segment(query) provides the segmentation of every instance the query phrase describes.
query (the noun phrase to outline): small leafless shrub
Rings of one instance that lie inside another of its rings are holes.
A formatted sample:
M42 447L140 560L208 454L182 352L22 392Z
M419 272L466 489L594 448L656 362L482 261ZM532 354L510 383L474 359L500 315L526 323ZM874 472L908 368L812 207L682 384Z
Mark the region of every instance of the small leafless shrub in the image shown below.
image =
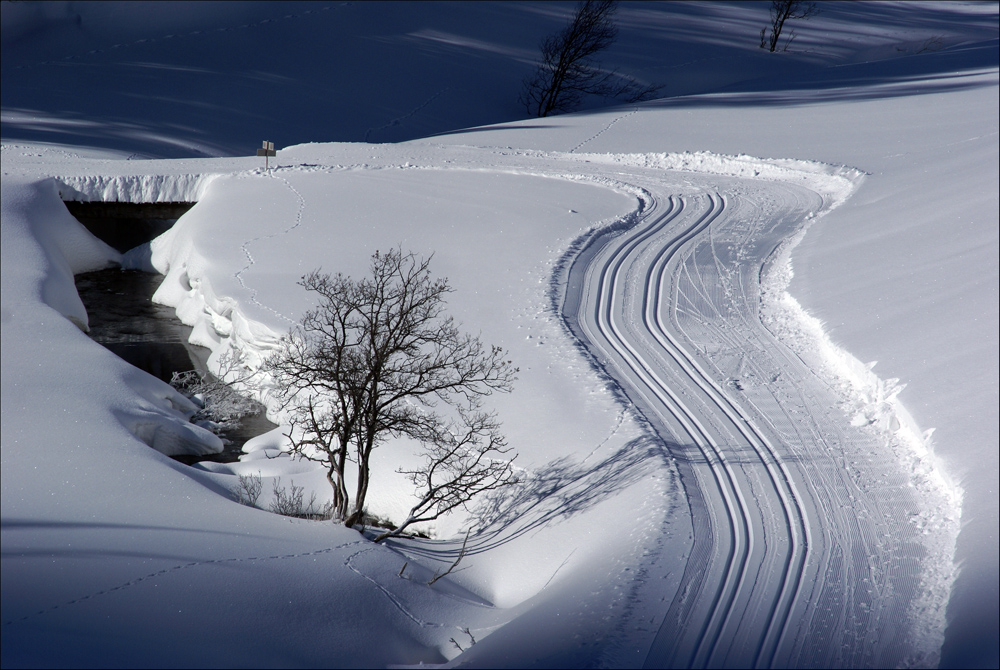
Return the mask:
M294 480L288 489L280 485L280 476L272 482L273 492L273 497L268 509L273 513L291 517L315 520L328 520L332 518L335 510L333 503L329 502L322 504L317 504L317 493L313 491L307 504L304 500L304 487L294 485Z
M263 487L262 478L259 472L257 474L239 475L238 483L233 492L234 497L237 502L244 505L252 507L256 507Z
M476 645L476 640L471 631L469 627L459 629L464 633L470 638L470 647ZM463 648L453 637L449 639L455 647L461 652L465 652L466 648Z

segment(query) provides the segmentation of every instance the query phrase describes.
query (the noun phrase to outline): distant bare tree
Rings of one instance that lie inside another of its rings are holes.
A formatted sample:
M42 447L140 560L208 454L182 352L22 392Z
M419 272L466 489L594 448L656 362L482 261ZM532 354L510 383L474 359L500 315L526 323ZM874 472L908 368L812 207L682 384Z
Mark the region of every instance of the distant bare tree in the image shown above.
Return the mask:
M516 370L499 347L485 347L478 338L461 333L451 317L444 316L444 296L452 290L445 279L432 279L428 262L398 249L372 255L370 275L359 280L313 271L299 283L319 296L319 303L284 340L285 348L267 360L266 368L276 381L286 407L291 410L289 438L294 452L324 465L333 491L334 514L350 526L362 519L369 485L371 452L389 437L408 436L428 448L427 467L408 474L416 481L428 482L431 491L416 508L421 518L429 505L439 513L456 506L479 491L502 485L509 458L494 464L491 459L507 452L493 415L481 412L481 398L495 391L510 391ZM359 465L353 509L351 513L344 469L349 458ZM440 403L450 410L442 414L437 409Z
M772 0L770 7L770 35L767 26L760 31L760 48L768 48L770 52L775 52L778 47L779 41L784 25L787 20L808 18L818 13L816 2L804 2L800 0ZM790 30L782 50L786 51L795 37L795 32Z
M611 0L587 0L578 5L573 20L561 31L545 38L540 45L541 61L533 75L524 81L520 101L530 114L540 117L573 110L587 94L621 99L626 102L635 102L651 98L662 86L656 85L641 85L633 79L614 71L604 71L593 57L612 45L616 39L618 30L613 20L618 3Z

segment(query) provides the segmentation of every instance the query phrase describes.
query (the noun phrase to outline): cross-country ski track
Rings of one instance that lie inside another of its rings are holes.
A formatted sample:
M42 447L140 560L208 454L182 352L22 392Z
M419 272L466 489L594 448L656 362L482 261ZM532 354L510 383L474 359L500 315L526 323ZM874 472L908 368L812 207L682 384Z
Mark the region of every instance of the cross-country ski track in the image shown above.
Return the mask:
M687 566L646 657L646 667L862 667L928 663L935 650L929 640L921 640L915 606L924 551L908 519L919 506L904 475L872 434L850 426L830 388L769 332L760 319L761 282L782 243L795 235L811 215L831 205L813 191L780 182L720 180L687 193L657 193L656 183L644 180L641 186L652 194L637 223L624 233L598 236L585 246L569 270L563 312L566 323L664 441L679 468L690 506L695 539Z

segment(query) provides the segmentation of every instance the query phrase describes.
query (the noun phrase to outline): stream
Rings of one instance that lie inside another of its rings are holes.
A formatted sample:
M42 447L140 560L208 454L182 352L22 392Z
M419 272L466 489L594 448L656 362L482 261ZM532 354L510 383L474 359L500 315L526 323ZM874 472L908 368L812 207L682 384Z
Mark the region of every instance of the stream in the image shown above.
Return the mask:
M127 362L168 383L175 372L194 370L205 372L210 350L187 342L192 329L179 321L171 308L153 303L152 296L164 279L162 275L135 270L109 269L75 275L77 290L88 314L91 338ZM169 229L194 203L156 203L152 204L67 202L67 208L92 233L122 253L151 240ZM242 418L236 428L219 433L227 444L223 452L208 456L176 456L176 460L190 464L199 461L233 462L238 460L244 444L250 439L277 427L261 413Z

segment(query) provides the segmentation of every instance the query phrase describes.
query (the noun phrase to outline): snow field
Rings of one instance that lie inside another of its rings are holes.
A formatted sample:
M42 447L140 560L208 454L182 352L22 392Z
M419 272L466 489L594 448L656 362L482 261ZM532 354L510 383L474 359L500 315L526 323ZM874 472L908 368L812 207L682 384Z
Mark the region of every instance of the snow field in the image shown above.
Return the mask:
M351 535L238 507L223 500L236 475L181 468L133 438L137 418L176 429L185 411L174 392L115 361L60 315L85 319L68 279L77 266L114 261L63 214L42 180L53 177L87 197L196 199L224 223L232 239L212 239L208 217L156 251L173 276L160 297L182 307L205 344L266 352L296 310L293 263L274 246L306 224L315 202L334 213L350 193L327 205L321 184L303 184L304 173L410 172L399 187L425 205L416 172L459 164L492 173L512 168L463 145L492 146L496 155L532 155L513 170L579 179L563 157L540 169L546 152L591 152L586 160L635 163L585 178L642 198L617 172L649 166L705 170L758 169L756 155L851 166L867 175L854 196L815 224L790 254L791 267L775 261L762 314L769 331L820 374L831 394L798 401L785 381L765 393L766 357L718 357L705 369L727 395L751 397L756 423L790 434L811 409L845 446L840 463L817 481L859 488L874 514L860 551L871 547L871 572L842 595L856 607L848 618L814 618L812 624L876 635L880 619L894 635L913 634L911 664L932 664L954 563L948 558L957 501L935 458L965 490L943 662L952 666L996 665L997 189L996 5L953 3L827 4L822 15L797 27L801 50L775 58L755 48L762 10L749 4L623 5L623 41L657 46L623 55L624 69L667 82L666 95L719 91L636 106L446 135L403 145L317 145L292 148L280 183L265 182L254 159L131 161L83 148L3 143L3 654L6 665L85 656L134 665L153 653L166 664L370 665L452 658L468 625L480 642L461 658L473 662L638 665L644 661L689 552L694 563L714 558L700 555L670 467L630 462L644 449L645 422L620 408L620 386L595 373L551 310L562 293L549 274L589 237L578 234L602 219L570 202L562 214L583 213L577 232L547 243L529 275L517 254L507 267L480 263L494 275L507 269L525 280L485 300L454 303L468 325L498 321L507 347L518 350L523 385L549 395L541 406L498 397L506 422L539 450L522 450L524 520L468 560L467 570L429 590L396 577L405 557L354 543ZM212 17L169 9L171 25L140 19L96 3L80 8L85 30L71 16L35 17L30 50L10 51L11 3L4 3L4 134L163 154L244 153L248 137L316 139L400 139L500 119L483 116L519 76L509 65L530 59L536 36L565 19L565 6L471 4L447 21L409 14L390 25L369 19L377 4L358 4L309 13L309 26L350 53L382 51L363 68L325 68L322 59L344 60L335 50L308 58L317 72L302 70L302 6L232 3ZM272 434L232 470L306 479L287 459L266 459L281 442ZM322 118L272 113L265 129L250 114L265 79L272 93L262 104L322 111ZM470 53L477 86L496 68L506 76L478 99L455 73ZM256 33L296 48L272 50L260 68L238 46ZM350 182L374 204L397 187L392 177ZM903 529L877 516L899 501L922 500ZM208 101L197 109L136 86L146 80ZM350 253L361 230L328 246L363 271L370 248ZM631 482L628 494L591 505L587 492L603 482ZM414 56L399 82L382 69L396 51ZM893 564L923 561L920 578L893 582ZM430 57L445 83L412 76L417 59ZM915 595L906 613L885 607L896 585ZM582 408L582 420L538 428L548 414ZM854 499L826 495L836 519L853 512ZM447 543L418 558L429 567L447 563ZM486 595L515 608L499 612L473 605ZM470 256L454 261L453 279L478 268ZM407 507L398 490L383 492L387 510ZM437 527L440 537L462 533L458 517ZM152 250L124 260L150 269ZM614 556L586 555L590 545L615 547ZM211 175L227 180L212 206ZM854 657L856 665L885 665L889 658ZM532 495L561 492L539 508ZM192 82L213 81L211 99ZM381 210L405 220L407 206ZM330 39L332 25L355 40ZM344 109L343 90L361 93ZM216 74L190 66L216 62ZM603 616L619 621L609 635ZM259 224L266 209L276 225ZM588 445L573 454L571 438Z
M348 272L364 273L363 254L337 256L339 250L364 249L371 239L391 239L393 235L425 245L448 249L489 248L495 255L470 264L467 253L441 254L448 276L459 277L462 286L472 288L473 300L459 301L459 318L489 325L489 331L507 336L502 342L518 358L537 359L536 350L563 341L560 361L576 358L546 311L546 274L552 273L557 255L539 258L536 276L524 287L524 277L508 278L512 260L538 249L537 233L526 233L527 227L509 219L520 212L506 196L497 204L496 194L516 191L522 208L527 185L545 179L546 203L528 202L533 211L547 211L546 223L578 212L564 203L551 203L552 177L540 177L546 170L532 164L565 170L565 162L615 166L614 178L623 180L622 166L639 168L643 185L633 183L630 190L649 204L648 188L665 188L654 181L667 166L686 172L806 184L827 197L824 212L845 200L859 176L856 171L841 170L843 177L822 166L784 161L779 165L743 157L714 156L710 154L607 157L535 154L496 157L489 152L449 151L451 165L442 171L439 149L385 166L366 162L362 170L320 165L322 147L308 147L293 151L308 152L310 163L264 175L251 172L215 178L200 202L173 229L153 243L152 264L168 276L156 299L176 307L180 316L196 329L193 336L219 353L232 345L251 354L250 360L260 360L275 345L279 328L294 321L307 306L294 290L294 275L258 277L258 268L287 266L287 259L294 258L297 271L304 272L310 257L325 261L330 257ZM533 552L533 577L526 577L518 531L508 528L493 531L499 537L474 541L470 555L486 555L455 581L502 607L514 607L547 587L561 570L579 575L592 572L585 553L564 550L578 533L573 525L555 552ZM584 430L574 434L551 417L579 414L579 400L533 414L523 409L534 404L513 397L515 444L530 445L528 435L545 440L526 452L536 462L567 456L575 446L562 453L558 444L587 440ZM321 473L283 458L263 463L256 452L238 466L207 466L222 483L234 473L261 473L267 480L305 486L324 496L326 485ZM372 507L378 514L401 514L409 507L399 490L405 483L390 474L391 466L400 464L398 457L378 464L383 500L393 501L394 507ZM626 499L650 501L649 493L640 494L642 475L624 470L616 487L631 483ZM650 599L637 596L633 582L631 597L613 597L608 608L641 608ZM926 624L940 639L942 602L939 594L923 614L924 620L937 617L937 624ZM501 311L501 323L489 323L498 304L535 306L514 317ZM951 547L938 531L933 538L946 566ZM679 579L677 567L666 569L669 586L660 598L669 598ZM535 508L525 514L527 527L552 514ZM549 398L555 393L537 392L539 374L528 365L535 398ZM622 456L622 451L603 464L599 472L604 479ZM936 589L947 591L951 574L934 574ZM787 273L787 252L776 262L772 253L763 258ZM463 525L459 516L441 529L459 535ZM636 429L616 427L612 445ZM526 489L532 490L537 472L525 470ZM653 510L662 517L666 509L677 507L667 499ZM645 562L634 558L631 565L648 565L652 551L641 549ZM520 340L525 321L542 321ZM622 500L602 513L619 516ZM562 248L566 249L572 228L564 228ZM544 358L548 376L552 375L553 359ZM642 527L651 522L644 515L633 522ZM688 178L685 188L702 188ZM502 182L517 183L517 189L506 189ZM474 226L461 226L462 219L476 222ZM240 245L232 241L239 236L248 240ZM537 427L556 423L554 431ZM565 477L576 485L578 474ZM935 649L934 639L921 643ZM562 381L562 388L581 385ZM323 220L336 211L334 222ZM460 166L462 159L477 167ZM314 205L333 202L334 208ZM488 219L502 212L500 221ZM816 216L816 205L807 218ZM324 237L332 243L317 244Z
M483 325L520 362L529 392L497 402L512 442L522 453L523 481L512 500L526 499L527 509L473 522L457 516L431 529L452 537L475 525L482 531L471 544L467 569L451 582L508 611L501 617L495 610L471 633L482 638L508 618L531 610L564 609L572 600L555 603L555 584L592 580L604 564L632 567L598 578L600 594L572 616L577 631L650 614L649 628L616 630L597 653L582 642L575 652L625 662L656 637L656 602L669 601L677 591L691 535L678 505L679 481L667 453L647 450L642 424L616 408L615 393L590 391L605 386L581 359L552 312L552 272L578 242L580 231L636 217L636 203L652 204L651 192L702 191L699 174L806 183L836 205L845 199L857 172L831 175L824 169L708 155L605 157L432 148L353 168L329 160L351 158L366 147L331 146L293 148L285 158L300 152L307 161L266 174L245 171L168 186L172 195L201 191L199 203L151 245L150 264L168 276L156 296L195 329L191 339L213 349L213 361L231 346L248 353L253 364L275 348L280 332L309 306L294 280L309 268L329 262L349 274L364 273L371 240L399 238L403 248L434 256L458 288L453 304L458 319ZM327 485L320 470L284 457L268 458L282 442L269 435L247 445L248 457L235 466L207 465L198 477L222 491L232 488L237 474L260 474L267 484L299 485L325 499ZM941 561L925 577L938 590L920 613L931 651L940 639L942 592L948 589L950 547L940 510L924 511ZM401 461L386 455L406 445L386 445L373 480L373 513L393 516L409 508L399 478L390 474ZM112 179L62 178L75 194L139 193L156 202L158 184L170 184L162 175L140 180L132 176L119 185ZM788 276L787 252L760 257L772 264L772 276ZM525 563L525 547L543 527L550 549L533 546ZM655 528L666 524L680 530L668 548ZM581 529L602 528L603 542L581 541ZM610 558L602 548L609 543L637 553ZM580 444L590 440L597 448L579 465ZM468 249L489 249L491 253L471 260ZM639 588L649 578L658 587L650 594ZM580 179L613 186L616 190L596 189ZM524 277L512 267L535 268ZM453 655L440 639L438 653ZM584 466L591 458L600 464L591 471ZM499 635L498 646L518 626ZM824 210L813 205L806 219ZM408 550L422 554L418 540ZM499 511L507 502L491 501ZM623 574L635 570L645 578Z
M946 663L992 665L993 651L981 641L995 638L996 565L995 528L997 523L996 476L997 392L996 300L997 214L997 80L994 47L959 49L949 57L965 59L932 77L920 78L920 63L934 64L945 55L905 61L915 71L908 84L892 84L892 60L831 69L844 83L778 82L771 94L763 81L758 92L694 96L532 123L543 129L490 131L450 135L447 143L503 146L508 151L568 151L585 143L576 152L649 153L709 152L732 155L797 157L860 170L867 174L857 194L811 227L799 245L790 250L794 272L787 291L817 320L835 345L859 361L878 360L877 377L906 384L896 397L906 410L895 409L900 426L907 427L907 412L919 425L901 438L900 455L924 453L929 444L934 454L919 457L925 464L940 460L946 471L944 507L951 509L955 501L948 479L965 489L956 557L961 566L949 604L949 631L944 648ZM853 375L861 380L849 416L879 403L879 383L866 375ZM866 76L876 84L855 89ZM954 568L940 567L942 577ZM933 427L933 440L923 439ZM923 478L917 465L915 480Z

